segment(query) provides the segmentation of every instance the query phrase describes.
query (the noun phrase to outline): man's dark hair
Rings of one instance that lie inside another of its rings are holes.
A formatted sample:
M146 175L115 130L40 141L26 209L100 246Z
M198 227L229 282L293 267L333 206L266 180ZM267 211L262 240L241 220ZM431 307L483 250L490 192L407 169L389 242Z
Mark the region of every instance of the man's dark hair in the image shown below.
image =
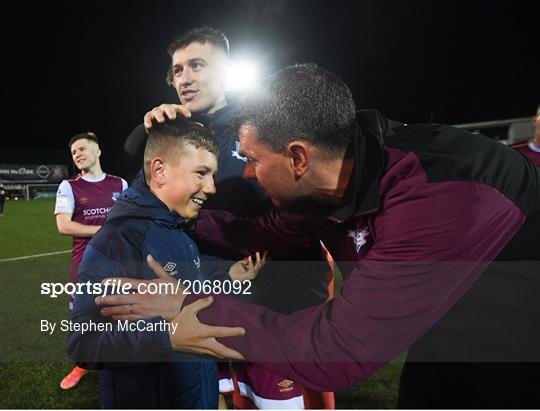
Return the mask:
M256 130L257 139L265 143L275 152L282 152L288 143L295 140L305 140L333 154L343 154L347 148L354 132L355 120L355 106L350 88L338 77L314 64L297 64L285 68L265 79L257 91L245 97L238 108L234 123L237 129L243 125L253 126Z
M208 42L225 52L228 57L229 53L229 42L225 33L218 29L208 26L203 26L201 27L193 28L179 37L175 38L167 47L167 53L170 55L171 59L177 49L182 49L195 42L203 44ZM168 84L172 86L172 70L169 68L166 79Z
M82 139L86 139L90 141L92 141L99 145L98 139L96 135L92 132L85 132L76 135L71 138L68 144L68 148L71 149L72 145L77 141Z
M150 181L149 167L152 159L159 155L169 159L180 156L187 145L192 145L196 148L203 148L214 154L217 157L219 153L218 145L212 132L208 129L199 124L180 117L174 120L168 120L164 123L160 124L155 122L149 132L149 136L147 140L144 155L144 170L147 181Z

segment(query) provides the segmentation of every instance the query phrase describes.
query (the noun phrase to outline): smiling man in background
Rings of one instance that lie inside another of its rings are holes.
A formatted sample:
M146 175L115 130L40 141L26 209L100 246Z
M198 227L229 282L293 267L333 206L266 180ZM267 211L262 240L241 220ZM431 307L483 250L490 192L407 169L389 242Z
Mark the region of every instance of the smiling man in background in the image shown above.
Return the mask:
M127 182L119 177L104 173L101 167L100 160L101 152L96 135L91 132L74 135L68 144L73 162L80 173L77 177L62 181L57 192L55 210L57 227L60 234L73 237L72 253L70 268L70 282L78 283L77 271L84 251L90 239L101 227L115 201L122 191L127 188ZM69 389L74 387L87 372L85 369L76 366L60 383L61 389ZM70 295L69 310L73 309L73 297Z

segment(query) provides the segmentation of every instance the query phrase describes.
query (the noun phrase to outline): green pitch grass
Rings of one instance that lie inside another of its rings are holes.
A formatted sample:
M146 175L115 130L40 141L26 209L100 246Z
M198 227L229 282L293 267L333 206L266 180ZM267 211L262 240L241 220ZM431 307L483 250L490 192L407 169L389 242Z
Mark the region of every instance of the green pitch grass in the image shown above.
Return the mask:
M0 409L21 408L99 408L99 385L96 373L86 375L76 388L66 391L59 389L60 380L71 370L73 363L67 359L66 352L67 333L59 332L49 335L40 331L40 320L58 321L68 318L68 301L66 295L53 299L39 293L41 282L67 282L70 253L55 255L0 263ZM71 238L58 235L53 214L54 202L50 200L34 200L30 201L10 201L6 203L4 218L0 216L0 259L69 250L71 246ZM402 355L398 359L363 382L348 390L336 393L337 407L350 409L361 408L395 408L398 384L403 360Z

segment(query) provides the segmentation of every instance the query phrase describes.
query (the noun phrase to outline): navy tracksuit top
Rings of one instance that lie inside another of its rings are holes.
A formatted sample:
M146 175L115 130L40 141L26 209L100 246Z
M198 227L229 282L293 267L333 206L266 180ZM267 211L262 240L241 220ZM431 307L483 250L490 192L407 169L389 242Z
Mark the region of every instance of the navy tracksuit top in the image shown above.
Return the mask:
M167 333L155 331L121 331L117 322L100 315L100 307L94 303L95 295L84 293L75 297L71 320L76 323L111 323L113 331L91 332L73 332L68 340L70 357L87 368L100 369L102 407L110 408L217 408L218 393L217 368L213 361L183 353L172 352ZM106 278L120 276L141 279L152 279L156 277L146 263L146 256L150 254L175 277L184 280L204 280L198 248L184 231L184 219L171 211L147 189L147 185L137 180L133 186L124 191L112 209L106 222L91 240L84 254L79 270L79 282L99 283ZM160 324L164 321L160 316L141 323L141 328L148 323Z

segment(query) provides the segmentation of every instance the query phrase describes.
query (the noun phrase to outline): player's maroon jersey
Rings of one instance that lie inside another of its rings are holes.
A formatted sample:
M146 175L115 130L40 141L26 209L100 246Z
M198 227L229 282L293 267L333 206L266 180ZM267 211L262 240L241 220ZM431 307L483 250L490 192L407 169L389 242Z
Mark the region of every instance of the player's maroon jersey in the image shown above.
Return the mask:
M74 202L74 209L72 217L72 221L87 225L103 225L108 214L116 199L123 190L122 178L107 174L104 180L96 182L90 182L80 177L68 180L73 193ZM72 258L70 269L70 281L77 282L77 271L84 251L91 237L73 237Z

